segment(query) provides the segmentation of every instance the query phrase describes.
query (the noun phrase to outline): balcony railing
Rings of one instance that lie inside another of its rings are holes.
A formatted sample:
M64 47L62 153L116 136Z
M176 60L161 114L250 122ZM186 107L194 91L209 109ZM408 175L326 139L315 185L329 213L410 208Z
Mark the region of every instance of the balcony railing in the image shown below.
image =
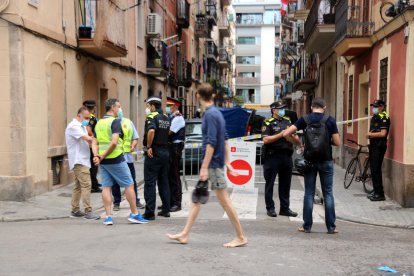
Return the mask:
M224 13L221 17L219 23L219 29L220 35L222 35L224 37L230 37L230 27L228 18L227 14Z
M216 44L215 45L214 41L207 41L206 44L206 54L208 59L212 59L216 60L216 59L218 55L218 50Z
M177 25L183 28L188 28L190 23L190 6L187 0L177 0Z
M363 14L361 5L348 6L348 0L340 0L336 8L335 26L336 36L336 41L337 43L346 38L350 38L367 37L372 35L374 30L374 22L369 21L369 14ZM364 2L360 0L355 2L361 4Z
M86 0L79 0L79 31L78 35L79 39L79 47L93 54L104 57L121 57L126 56L127 52L125 45L126 41L125 13L109 1Z
M322 24L334 24L333 20L329 21L330 16L329 15L330 10L329 6L329 2L327 0L323 0L321 1L314 1L305 23L304 29L305 35L305 40L307 40L309 36L317 25Z
M161 40L157 39L149 39L147 47L147 73L154 76L163 76L165 75L169 65L168 54L168 50L167 45L162 42Z
M192 83L192 64L188 62L185 62L183 65L184 69L183 67L181 74L180 73L179 78L178 82L180 86L181 85L187 87L191 87Z
M216 0L207 0L205 3L206 15L208 19L208 20L211 24L216 25L217 23L217 9L216 4L217 6Z
M197 36L201 38L209 38L210 36L210 30L211 30L209 22L208 24L208 19L202 14L197 14L196 17L195 31Z
M242 84L249 85L256 85L260 83L260 79L255 77L236 77L236 84L238 85Z

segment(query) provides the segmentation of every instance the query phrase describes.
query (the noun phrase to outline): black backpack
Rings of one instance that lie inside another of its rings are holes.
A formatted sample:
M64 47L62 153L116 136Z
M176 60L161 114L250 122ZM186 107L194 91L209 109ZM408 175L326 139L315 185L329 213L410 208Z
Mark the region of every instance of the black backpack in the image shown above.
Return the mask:
M329 115L324 115L320 121L316 123L312 123L309 118L309 114L303 116L304 119L307 125L304 131L304 138L305 142L304 157L307 161L314 162L325 161L331 159L331 146L329 132L326 125Z

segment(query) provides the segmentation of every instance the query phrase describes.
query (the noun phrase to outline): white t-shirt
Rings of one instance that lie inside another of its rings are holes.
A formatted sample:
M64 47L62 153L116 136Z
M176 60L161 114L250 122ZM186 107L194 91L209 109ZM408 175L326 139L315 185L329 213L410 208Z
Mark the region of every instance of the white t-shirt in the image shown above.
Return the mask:
M181 128L185 127L185 121L183 116L175 116L177 117L173 117L170 128L170 131L177 133ZM185 141L177 140L175 141L172 142L174 143L183 142Z
M69 163L69 169L72 170L76 164L83 165L90 168L91 167L90 160L90 148L88 143L81 138L83 136L88 135L86 127L82 126L78 120L74 119L71 123L69 123L66 129L65 134L68 155Z

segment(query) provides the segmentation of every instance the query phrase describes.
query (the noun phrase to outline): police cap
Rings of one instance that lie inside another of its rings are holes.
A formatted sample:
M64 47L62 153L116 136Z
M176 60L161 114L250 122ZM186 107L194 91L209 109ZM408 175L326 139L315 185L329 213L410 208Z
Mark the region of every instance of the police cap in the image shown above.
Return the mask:
M85 107L92 108L96 106L96 101L94 100L87 100L83 102L83 104Z
M146 103L156 102L161 103L162 101L160 97L156 96L153 96L149 97L146 101Z
M281 109L287 106L286 105L283 101L277 101L273 103L270 106L271 109Z
M178 107L182 104L181 103L178 99L170 97L167 97L167 99L166 104L169 105L174 105Z
M373 100L375 101L371 104L370 105L375 107L384 106L386 105L384 101L380 99L376 99L378 100Z

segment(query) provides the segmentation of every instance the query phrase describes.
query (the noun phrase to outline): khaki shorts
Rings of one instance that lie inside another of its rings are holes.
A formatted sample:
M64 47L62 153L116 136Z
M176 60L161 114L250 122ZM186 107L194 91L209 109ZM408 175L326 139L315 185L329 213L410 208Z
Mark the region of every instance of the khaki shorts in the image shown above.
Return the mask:
M225 181L224 169L222 168L209 168L208 171L209 181L211 185L211 190L222 189L223 189L227 188L226 179Z

